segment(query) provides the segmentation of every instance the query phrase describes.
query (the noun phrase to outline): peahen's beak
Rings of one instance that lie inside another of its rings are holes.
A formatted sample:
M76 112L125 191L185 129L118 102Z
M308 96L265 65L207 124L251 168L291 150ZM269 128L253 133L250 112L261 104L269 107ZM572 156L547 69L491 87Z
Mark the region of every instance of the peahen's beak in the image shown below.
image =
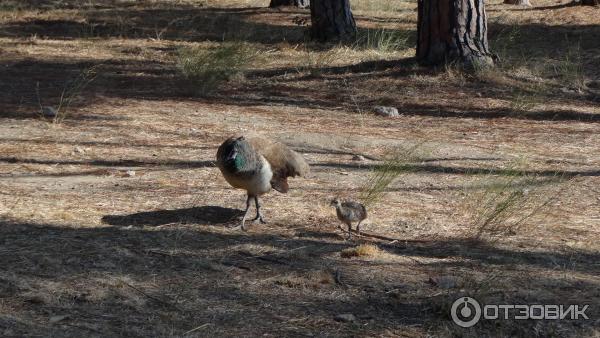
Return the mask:
M226 162L233 161L237 156L237 152L238 151L234 150L230 152L225 159Z

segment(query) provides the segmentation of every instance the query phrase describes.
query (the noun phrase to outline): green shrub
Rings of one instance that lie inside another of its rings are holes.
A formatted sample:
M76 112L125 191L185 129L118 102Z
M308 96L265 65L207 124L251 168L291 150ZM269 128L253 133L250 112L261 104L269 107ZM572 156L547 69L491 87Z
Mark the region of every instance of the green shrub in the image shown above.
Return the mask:
M478 185L482 188L472 191L473 187L468 187L469 191L464 192L466 196L465 203L472 237L478 239L486 237L492 238L504 235L516 234L528 220L544 212L558 197L562 190L560 183L564 181L564 177L558 174L546 178L533 172L519 169L519 163L513 163L507 168L493 173L485 174L479 178Z
M404 173L409 172L414 170L415 164L421 161L424 155L419 152L422 150L423 143L419 143L409 148L400 148L396 149L390 154L386 158L381 164L375 166L366 184L362 187L359 199L367 206L372 205L380 201L389 185L399 176Z
M241 76L246 71L248 66L256 54L254 50L246 44L240 43L227 43L215 48L209 49L205 49L198 47L180 49L178 55L178 67L184 77L190 81L195 90L202 94L208 93L216 90L224 82L228 81L237 76Z
M411 33L408 31L401 31L385 29L367 29L366 31L362 31L358 33L356 41L354 45L354 49L365 49L376 50L383 53L403 50L409 48L408 43Z

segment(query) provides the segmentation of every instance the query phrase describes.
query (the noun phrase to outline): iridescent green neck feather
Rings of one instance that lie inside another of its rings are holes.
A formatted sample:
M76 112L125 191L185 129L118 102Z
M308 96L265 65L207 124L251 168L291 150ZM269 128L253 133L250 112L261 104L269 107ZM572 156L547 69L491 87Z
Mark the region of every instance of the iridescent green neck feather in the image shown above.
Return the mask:
M242 155L238 153L234 160L234 165L237 170L242 169L245 165L245 160Z

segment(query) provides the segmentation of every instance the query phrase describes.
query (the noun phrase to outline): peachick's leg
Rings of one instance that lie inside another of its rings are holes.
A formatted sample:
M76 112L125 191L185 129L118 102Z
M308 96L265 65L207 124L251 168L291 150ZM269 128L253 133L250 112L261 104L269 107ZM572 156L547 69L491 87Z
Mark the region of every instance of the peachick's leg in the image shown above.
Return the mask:
M357 232L357 233L360 237L360 225L362 221L363 220L359 221L356 228Z
M254 222L258 221L263 224L266 224L266 222L263 218L262 213L261 215L260 208L261 208L258 200L258 196L254 196L255 203L256 209L256 216L253 220Z
M349 222L347 223L348 227L348 238L346 239L350 240L352 239L351 224L351 222Z
M244 215L242 220L241 229L245 231L245 222L249 212L250 208L251 200L253 197L254 196L248 195L246 203L246 207Z

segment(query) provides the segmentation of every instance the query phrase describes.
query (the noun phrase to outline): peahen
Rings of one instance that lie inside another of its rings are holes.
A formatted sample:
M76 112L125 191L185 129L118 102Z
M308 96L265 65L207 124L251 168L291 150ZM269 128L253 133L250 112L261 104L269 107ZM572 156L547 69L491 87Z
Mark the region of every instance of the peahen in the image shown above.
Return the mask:
M217 150L217 165L228 183L235 188L243 189L247 191L246 209L242 221L241 228L245 231L245 222L249 212L251 202L254 198L256 209L256 217L252 220L266 223L261 212L258 197L267 192L272 188L285 194L289 189L287 177L304 176L309 172L309 166L301 155L290 149L285 145L279 142L260 137L251 137L241 136L227 139Z

